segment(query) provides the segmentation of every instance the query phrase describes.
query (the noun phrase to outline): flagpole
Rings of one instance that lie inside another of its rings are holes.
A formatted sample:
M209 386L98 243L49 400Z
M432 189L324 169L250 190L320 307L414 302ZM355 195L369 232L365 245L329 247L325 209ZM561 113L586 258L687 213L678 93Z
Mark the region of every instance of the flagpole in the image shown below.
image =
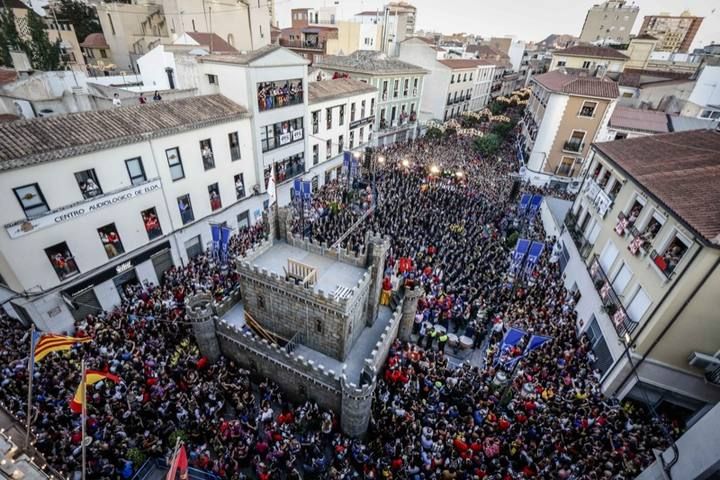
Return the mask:
M30 351L28 361L28 384L27 407L26 429L25 448L27 449L30 444L31 427L32 417L32 395L33 381L34 359L33 345L34 341L35 327L34 322L31 327L30 336Z
M85 359L82 360L81 387L81 398L82 402L81 407L81 436L82 458L82 480L86 479L86 403L86 370Z

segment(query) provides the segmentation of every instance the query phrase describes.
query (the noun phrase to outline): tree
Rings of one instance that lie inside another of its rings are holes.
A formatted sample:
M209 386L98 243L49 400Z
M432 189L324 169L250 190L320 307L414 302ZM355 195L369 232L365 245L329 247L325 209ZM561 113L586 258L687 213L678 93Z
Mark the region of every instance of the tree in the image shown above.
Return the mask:
M457 134L457 132L456 128L452 127L446 127L444 134L444 138L449 138L452 136Z
M102 32L101 26L95 9L88 5L75 0L60 0L58 5L57 16L70 22L73 26L79 42L83 42L88 35L92 33L98 33Z
M34 11L30 10L27 17L28 27L30 34L30 40L28 52L33 68L37 70L48 71L58 70L61 64L61 51L59 38L54 44L49 40L44 20L38 15Z
M429 140L437 140L442 138L443 134L443 133L439 128L435 127L430 127L425 134L425 137Z
M501 140L499 136L493 133L482 136L475 138L474 143L475 147L480 154L485 157L489 157L493 155L497 152L501 145Z
M493 125L492 129L492 133L497 135L503 139L505 139L515 126L515 122L498 122Z
M27 51L27 46L20 36L17 30L15 17L12 9L6 9L0 12L0 64L4 66L12 67L13 63L10 55L11 51Z
M507 104L501 102L495 101L494 101L488 106L491 111L493 115L498 115L503 114L506 110L508 106Z

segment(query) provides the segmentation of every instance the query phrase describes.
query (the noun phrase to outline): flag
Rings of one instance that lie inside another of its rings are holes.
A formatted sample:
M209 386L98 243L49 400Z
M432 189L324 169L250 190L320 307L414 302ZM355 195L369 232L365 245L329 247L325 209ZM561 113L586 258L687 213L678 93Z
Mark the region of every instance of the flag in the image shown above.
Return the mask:
M498 349L497 356L495 362L496 366L500 361L500 357L505 354L506 354L508 350L518 344L523 337L525 336L526 332L522 330L515 328L510 328L506 333L501 342L500 348Z
M275 171L274 162L271 167L270 177L269 177L267 185L267 192L269 196L270 204L271 205L276 202L276 194Z
M176 480L176 473L179 472L180 474L180 479L184 480L188 478L188 463L187 456L185 450L184 445L181 445L172 461L166 480Z
M32 336L32 353L34 362L38 362L50 353L56 351L70 350L75 343L84 343L92 341L92 337L75 337L52 334L46 334L37 331L33 331Z
M85 404L83 381L86 389L87 385L92 385L106 379L110 380L118 384L121 380L119 376L110 373L92 370L86 370L85 379L82 380L73 398L70 403L70 409L76 413L81 413Z
M523 355L526 355L533 350L538 348L548 341L552 339L552 337L537 335L532 335L524 351Z

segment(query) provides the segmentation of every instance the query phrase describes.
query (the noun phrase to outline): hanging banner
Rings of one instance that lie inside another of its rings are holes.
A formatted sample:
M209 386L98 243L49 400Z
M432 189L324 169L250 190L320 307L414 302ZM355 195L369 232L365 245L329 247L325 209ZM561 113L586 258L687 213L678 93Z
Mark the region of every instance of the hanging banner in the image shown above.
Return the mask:
M513 252L511 262L511 272L517 272L520 268L530 247L530 240L526 239L519 239L516 246L515 250Z
M534 195L530 203L530 214L533 215L537 213L538 212L541 205L543 199L543 195Z
M532 196L529 194L522 194L519 206L519 212L522 212L521 213L526 211L530 203Z
M537 263L542 252L544 248L544 243L537 241L533 241L528 252L527 260L525 268L526 275L530 276Z

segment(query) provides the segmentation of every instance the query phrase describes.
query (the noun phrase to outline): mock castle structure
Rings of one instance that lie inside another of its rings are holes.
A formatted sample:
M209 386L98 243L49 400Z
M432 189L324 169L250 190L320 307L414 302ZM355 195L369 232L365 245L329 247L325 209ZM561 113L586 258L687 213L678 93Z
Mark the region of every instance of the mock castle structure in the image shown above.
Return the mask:
M282 208L269 214L270 238L236 260L239 274L240 294L216 304L209 296L199 295L188 300L187 310L200 351L211 360L216 360L221 353L237 361L254 373L274 380L295 400L313 399L323 406L339 413L343 431L353 437L365 434L369 420L377 373L386 360L391 345L401 329L404 338L409 334L420 292L410 291L403 302L396 297L394 310L379 305L384 266L389 248L389 240L368 232L364 250L357 253L316 243L291 233L291 211Z

